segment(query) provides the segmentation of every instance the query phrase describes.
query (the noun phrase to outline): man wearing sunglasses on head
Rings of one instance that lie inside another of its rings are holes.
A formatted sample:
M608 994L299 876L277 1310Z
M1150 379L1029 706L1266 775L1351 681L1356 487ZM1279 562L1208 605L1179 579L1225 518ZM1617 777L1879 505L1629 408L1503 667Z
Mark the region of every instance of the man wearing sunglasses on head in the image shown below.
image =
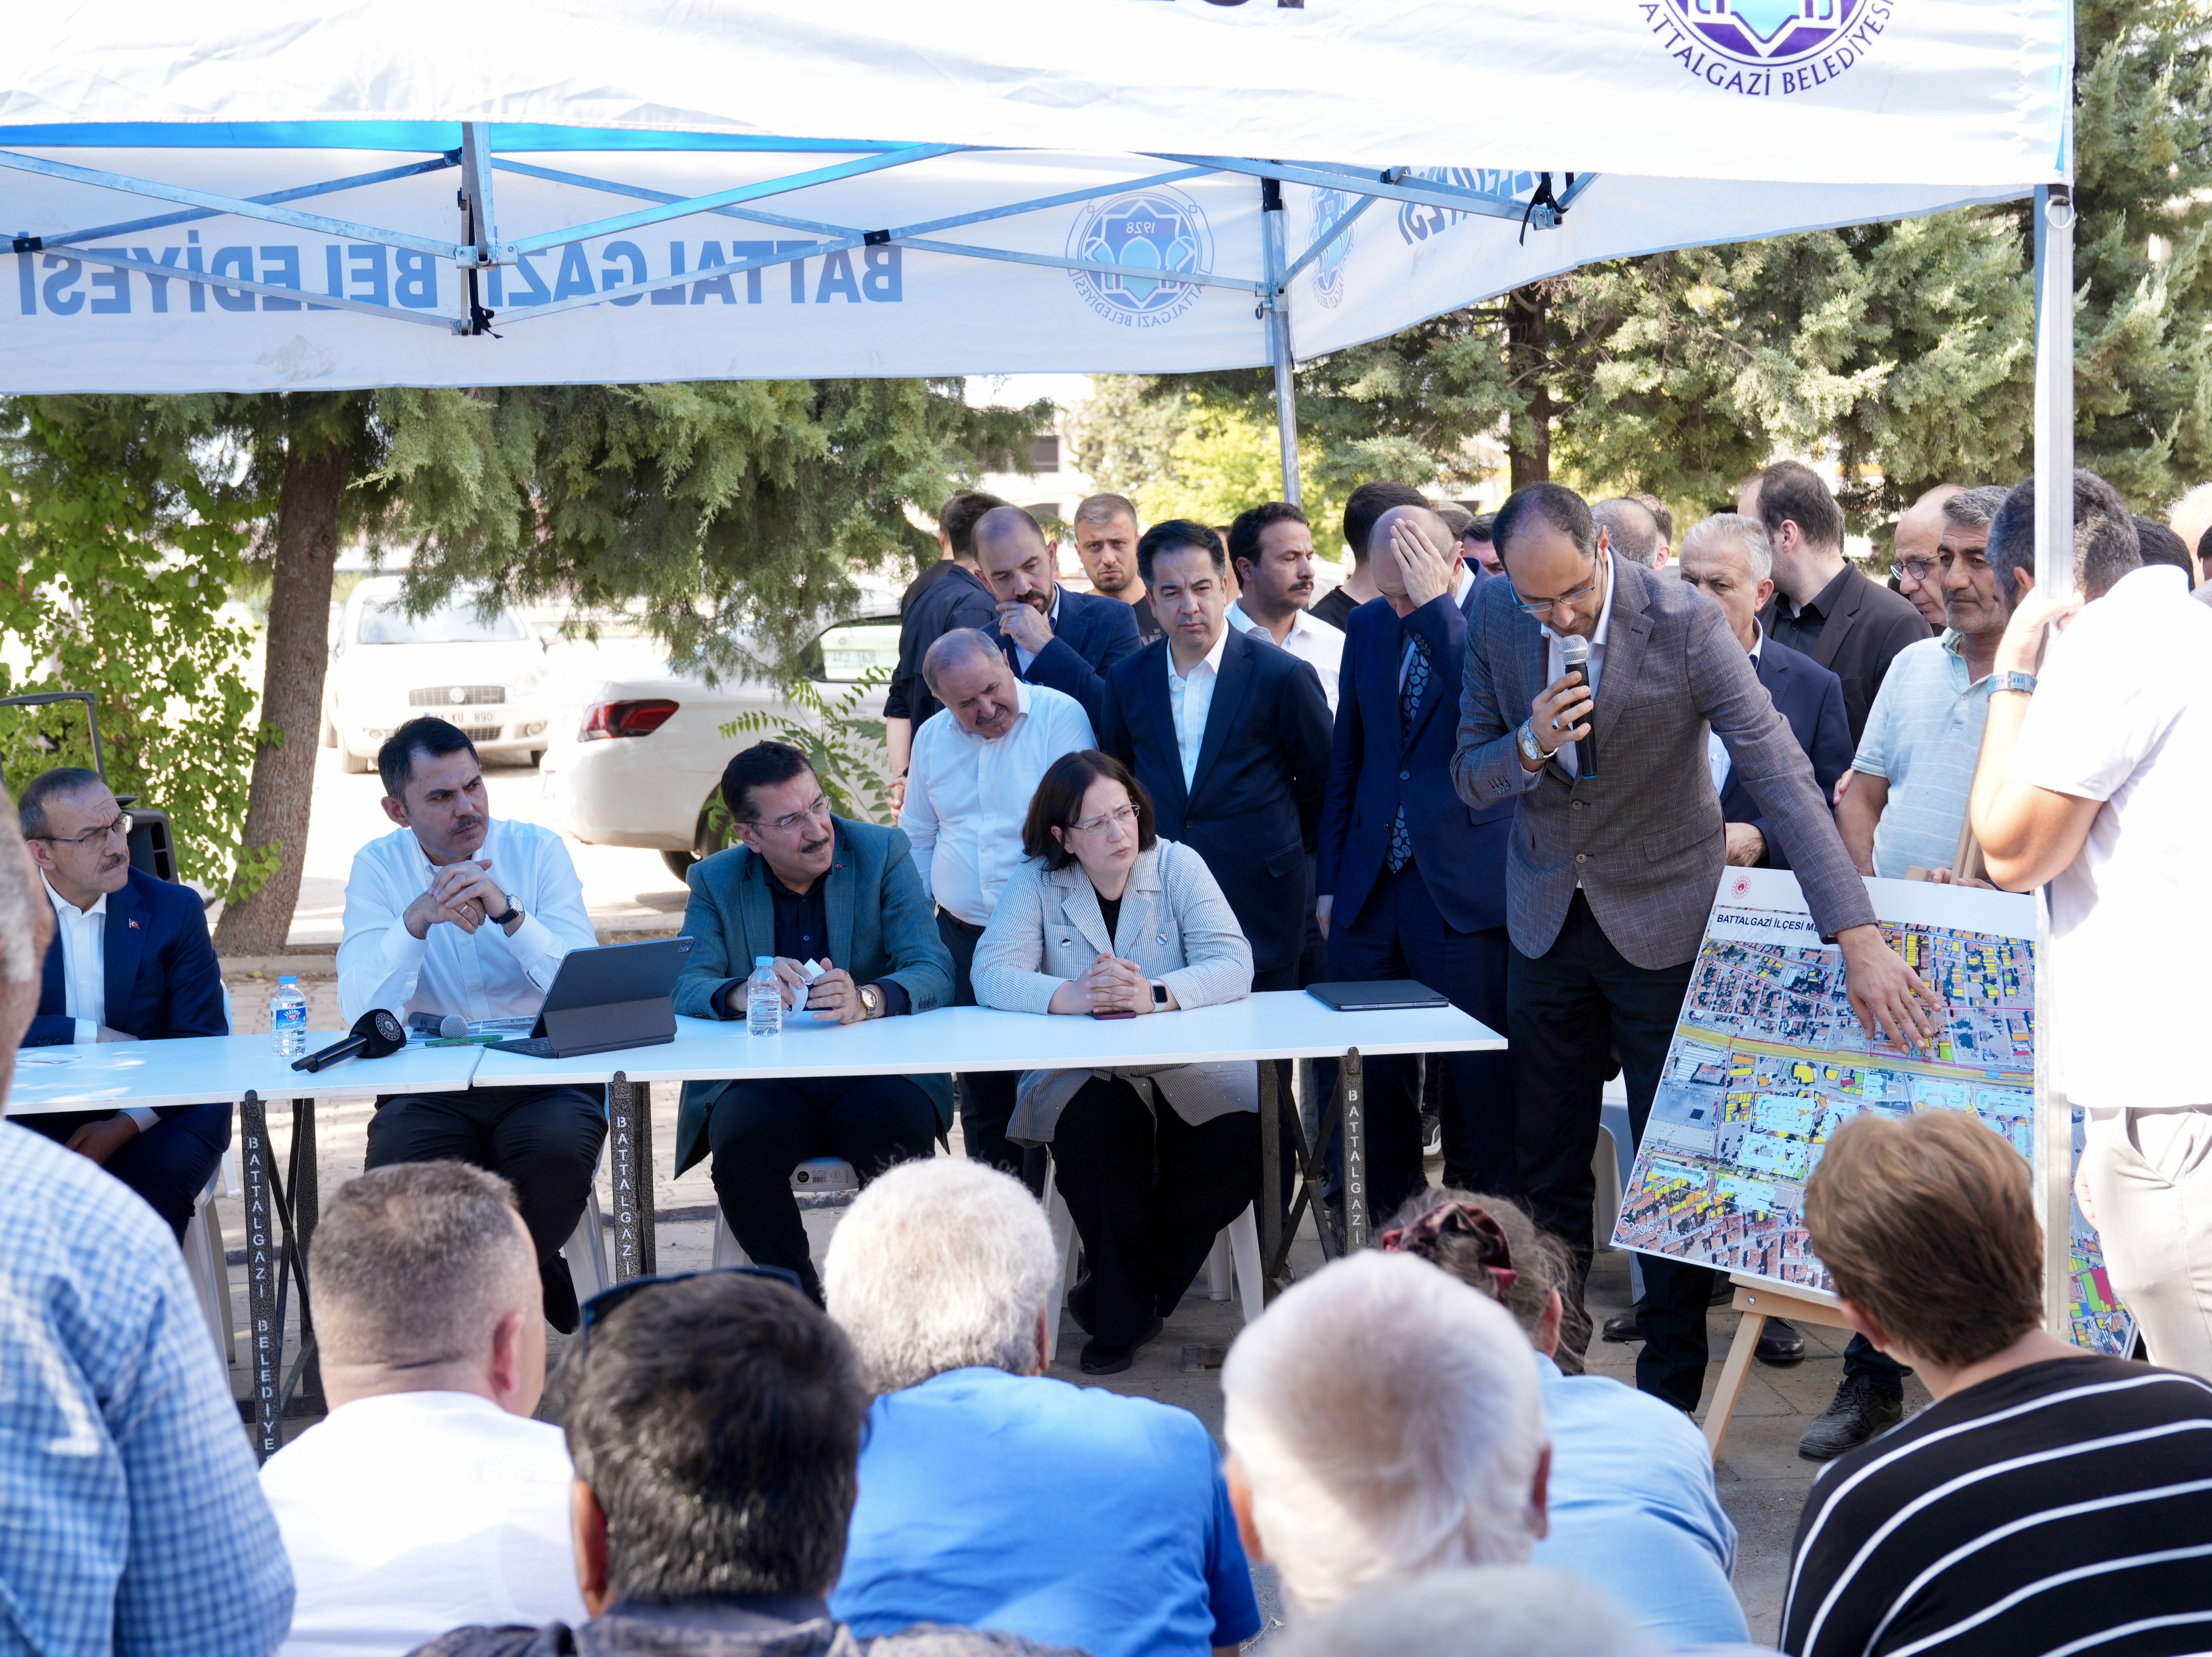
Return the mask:
M954 970L904 831L835 817L820 780L799 750L766 740L737 754L725 770L720 790L741 843L694 866L683 932L696 941L672 996L678 1014L741 1023L747 1018L746 983L757 957L770 956L784 992L784 1019L850 1023L925 1011L952 1003ZM678 1122L677 1172L709 1155L718 1200L733 1235L751 1260L791 1271L818 1302L821 1291L788 1179L800 1161L831 1155L850 1162L864 1182L895 1162L931 1155L933 1140L950 1132L953 1105L950 1076L941 1074L690 1082L684 1083Z
M18 808L21 828L57 918L56 935L46 955L42 993L25 1045L54 1045L228 1035L220 969L197 893L132 868L128 856L131 817L94 771L64 767L46 772L24 788ZM167 1108L31 1114L15 1120L90 1158L143 1197L180 1238L231 1134L231 1106L219 1102Z

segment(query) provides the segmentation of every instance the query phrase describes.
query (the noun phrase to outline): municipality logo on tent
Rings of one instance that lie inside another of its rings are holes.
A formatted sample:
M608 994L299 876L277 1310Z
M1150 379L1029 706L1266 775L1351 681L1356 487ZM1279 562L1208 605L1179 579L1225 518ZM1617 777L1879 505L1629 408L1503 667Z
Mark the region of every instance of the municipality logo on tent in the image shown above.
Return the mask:
M1758 97L1790 96L1831 83L1866 57L1887 27L1893 12L1892 0L1638 0L1636 6L1664 51L1690 73L1719 90Z
M1315 260L1312 283L1316 300L1325 308L1334 309L1340 306L1346 292L1346 269L1358 228L1353 224L1334 237ZM1316 240L1343 221L1355 205L1349 193L1330 188L1312 191L1312 220Z
M1067 257L1120 268L1116 271L1075 270L1069 273L1081 297L1102 317L1126 326L1154 327L1173 320L1194 305L1200 291L1196 285L1171 280L1173 273L1212 274L1214 241L1204 215L1194 199L1176 190L1155 189L1113 197L1091 205L1079 217L1067 241Z

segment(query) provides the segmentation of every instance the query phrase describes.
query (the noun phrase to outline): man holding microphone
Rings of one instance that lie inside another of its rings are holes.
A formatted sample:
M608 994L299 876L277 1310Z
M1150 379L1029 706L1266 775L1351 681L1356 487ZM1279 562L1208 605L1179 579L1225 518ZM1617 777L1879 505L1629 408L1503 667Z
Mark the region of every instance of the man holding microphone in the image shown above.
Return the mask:
M1804 756L1717 604L1613 555L1580 495L1547 483L1517 491L1498 513L1492 534L1506 576L1480 589L1469 634L1453 776L1462 799L1479 809L1513 798L1517 804L1507 858L1508 1026L1517 1119L1516 1179L1534 1218L1569 1245L1585 1274L1593 1251L1594 1153L1609 1038L1621 1057L1634 1130L1642 1134L1725 860L1726 838L1705 739L1717 732L1799 879L1820 933L1842 948L1850 1001L1869 1032L1919 1050L1933 1033L1934 993L1887 944ZM1646 1256L1638 1387L1688 1411L1697 1406L1706 1363L1710 1271ZM1579 654L1587 665L1570 675L1564 663Z

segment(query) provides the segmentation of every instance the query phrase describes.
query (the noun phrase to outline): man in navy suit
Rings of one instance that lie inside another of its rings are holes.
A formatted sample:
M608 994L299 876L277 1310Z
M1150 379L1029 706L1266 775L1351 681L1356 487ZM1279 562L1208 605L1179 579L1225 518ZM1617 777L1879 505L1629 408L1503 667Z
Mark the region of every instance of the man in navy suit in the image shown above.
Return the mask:
M1837 781L1851 763L1854 750L1840 677L1802 653L1766 636L1757 617L1774 591L1771 546L1759 520L1733 513L1707 517L1689 531L1678 561L1681 580L1718 602L1732 630L1751 655L1758 677L1807 756L1824 798L1832 798ZM1763 810L1735 772L1719 738L1709 735L1709 752L1725 822L1727 862L1732 865L1789 868L1788 857L1768 834Z
M1446 524L1426 507L1395 507L1375 524L1366 565L1382 595L1348 616L1328 795L1322 830L1318 901L1334 975L1350 981L1418 978L1493 1029L1506 1028L1505 860L1513 803L1469 809L1450 780L1468 620L1479 579L1460 559ZM1445 1138L1447 1184L1481 1191L1513 1190L1515 1127L1506 1054L1452 1054ZM1368 1168L1375 1211L1385 1215L1424 1183L1415 1061L1408 1057L1370 1059Z
M94 772L66 767L46 772L24 789L18 804L21 829L55 912L58 930L46 956L40 1001L24 1046L228 1035L221 975L199 897L190 889L156 879L131 867L128 853L129 816ZM143 1196L181 1240L199 1197L231 1137L231 1106L221 1104L22 1115L10 1120L82 1153Z
M1197 850L1222 889L1253 950L1255 991L1297 988L1306 918L1312 909L1307 855L1316 845L1328 768L1331 725L1326 701L1313 668L1267 641L1226 626L1225 549L1212 530L1187 519L1156 525L1139 543L1138 561L1164 637L1109 669L1103 718L1097 722L1101 747L1129 766L1152 798L1158 834Z
M1136 618L1130 606L1116 599L1061 589L1056 580L1056 554L1034 516L1018 506L1001 506L983 515L975 528L975 543L979 572L998 602L996 617L981 629L1004 650L1018 678L1060 691L1080 701L1095 729L1102 718L1107 670L1140 650Z

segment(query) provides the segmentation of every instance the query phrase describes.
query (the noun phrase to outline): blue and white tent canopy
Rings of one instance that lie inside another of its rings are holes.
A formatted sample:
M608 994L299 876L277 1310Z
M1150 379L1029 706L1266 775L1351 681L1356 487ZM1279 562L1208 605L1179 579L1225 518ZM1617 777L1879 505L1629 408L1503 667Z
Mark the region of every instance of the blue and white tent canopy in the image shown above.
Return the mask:
M483 11L395 0L338 9L283 0L259 7L59 3L13 20L0 111L0 234L14 250L13 282L0 273L0 391L161 391L1053 371L1164 372L1267 364L1280 327L1300 357L1374 337L1535 278L1599 259L2010 198L2067 178L2070 9L2052 0L1503 0L1478 7L1398 0L1115 0L663 3L611 8L525 0Z

